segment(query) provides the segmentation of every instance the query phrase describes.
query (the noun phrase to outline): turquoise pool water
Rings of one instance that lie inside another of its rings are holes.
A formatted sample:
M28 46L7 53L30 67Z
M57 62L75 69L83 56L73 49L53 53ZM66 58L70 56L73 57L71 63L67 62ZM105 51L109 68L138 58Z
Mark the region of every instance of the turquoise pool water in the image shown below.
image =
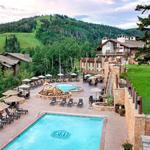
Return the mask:
M104 120L103 118L91 117L83 117L75 116L61 115L51 114L47 114L43 116L28 128L21 134L4 148L4 150L99 150L100 143L101 139L103 124Z
M76 85L66 84L59 84L55 86L57 87L57 88L65 92L68 92L74 90L79 90L79 87L75 86Z

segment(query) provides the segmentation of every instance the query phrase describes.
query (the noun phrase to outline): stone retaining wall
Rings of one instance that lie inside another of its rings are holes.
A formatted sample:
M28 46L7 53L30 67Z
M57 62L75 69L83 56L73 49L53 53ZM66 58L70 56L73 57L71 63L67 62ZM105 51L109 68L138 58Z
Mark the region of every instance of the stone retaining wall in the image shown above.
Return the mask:
M150 135L150 115L138 114L138 112L135 108L135 104L133 102L132 98L129 94L127 88L122 88L124 89L115 89L114 92L114 99L115 103L125 104L126 114L125 113L126 120L128 131L128 141L132 144L134 145L134 150L140 150L142 149L141 136L144 135Z

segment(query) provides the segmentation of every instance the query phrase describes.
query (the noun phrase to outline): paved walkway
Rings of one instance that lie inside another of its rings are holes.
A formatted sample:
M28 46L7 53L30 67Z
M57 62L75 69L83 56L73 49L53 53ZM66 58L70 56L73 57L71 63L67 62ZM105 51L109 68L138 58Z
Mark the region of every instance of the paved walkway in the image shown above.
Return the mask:
M40 112L48 111L55 112L69 113L80 114L101 115L105 115L107 117L107 121L105 133L105 143L104 150L122 150L122 146L121 148L122 143L126 141L127 137L127 131L126 127L125 118L121 117L117 114L113 112L102 112L96 111L93 109L89 108L88 101L88 99L90 95L94 95L94 93L91 93L91 87L87 83L77 82L78 83L73 82L70 84L73 84L81 86L84 90L83 92L74 93L72 96L74 99L74 101L78 101L79 97L84 99L84 104L85 104L83 108L72 107L72 108L56 106L50 106L49 104L49 100L47 99L42 99L36 94L43 88L41 87L37 88L33 90L31 90L31 96L29 100L20 106L29 110L29 114L21 117L19 120L15 120L14 122L9 125L5 126L4 129L0 130L0 149L7 143L11 140L33 122L34 119L36 119Z

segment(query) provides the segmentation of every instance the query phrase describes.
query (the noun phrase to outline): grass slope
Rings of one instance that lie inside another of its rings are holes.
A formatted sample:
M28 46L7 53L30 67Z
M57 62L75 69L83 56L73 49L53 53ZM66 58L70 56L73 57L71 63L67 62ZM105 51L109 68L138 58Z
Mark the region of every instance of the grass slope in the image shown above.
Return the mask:
M21 48L34 48L38 46L40 47L43 46L41 42L37 39L35 38L35 34L33 33L3 33L5 34L0 34L0 52L1 54L4 50L5 39L7 35L14 34L15 34L20 43Z
M143 112L146 114L150 114L150 66L146 65L140 65L142 66L136 65L129 65L128 68L128 79L133 83L133 87L134 86L136 90L143 99L142 103L143 107Z

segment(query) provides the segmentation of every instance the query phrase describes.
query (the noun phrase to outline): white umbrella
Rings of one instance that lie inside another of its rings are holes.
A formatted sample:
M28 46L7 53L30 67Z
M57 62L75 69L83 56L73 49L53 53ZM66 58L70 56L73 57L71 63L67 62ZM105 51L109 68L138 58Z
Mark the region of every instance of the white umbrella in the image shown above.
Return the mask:
M72 73L69 75L73 76L77 76L77 74L76 73Z
M32 77L31 80L38 80L40 78L34 77Z
M93 76L98 78L100 77L103 77L102 74L98 74Z
M46 77L42 75L41 75L37 77L40 79L44 79Z
M103 91L99 88L94 88L90 90L92 91L90 92L96 93L96 98L98 98L98 97L97 93L101 93L99 92Z
M56 75L60 76L64 76L64 74L60 73Z
M92 74L87 74L83 77L90 77L91 75Z
M96 79L96 77L94 76L92 76L87 79L89 80Z
M21 81L23 82L30 82L32 80L28 79L24 79L24 80Z
M31 87L29 85L23 84L22 85L18 87L21 89L29 89Z
M52 77L52 75L51 74L47 74L44 76L48 77Z

